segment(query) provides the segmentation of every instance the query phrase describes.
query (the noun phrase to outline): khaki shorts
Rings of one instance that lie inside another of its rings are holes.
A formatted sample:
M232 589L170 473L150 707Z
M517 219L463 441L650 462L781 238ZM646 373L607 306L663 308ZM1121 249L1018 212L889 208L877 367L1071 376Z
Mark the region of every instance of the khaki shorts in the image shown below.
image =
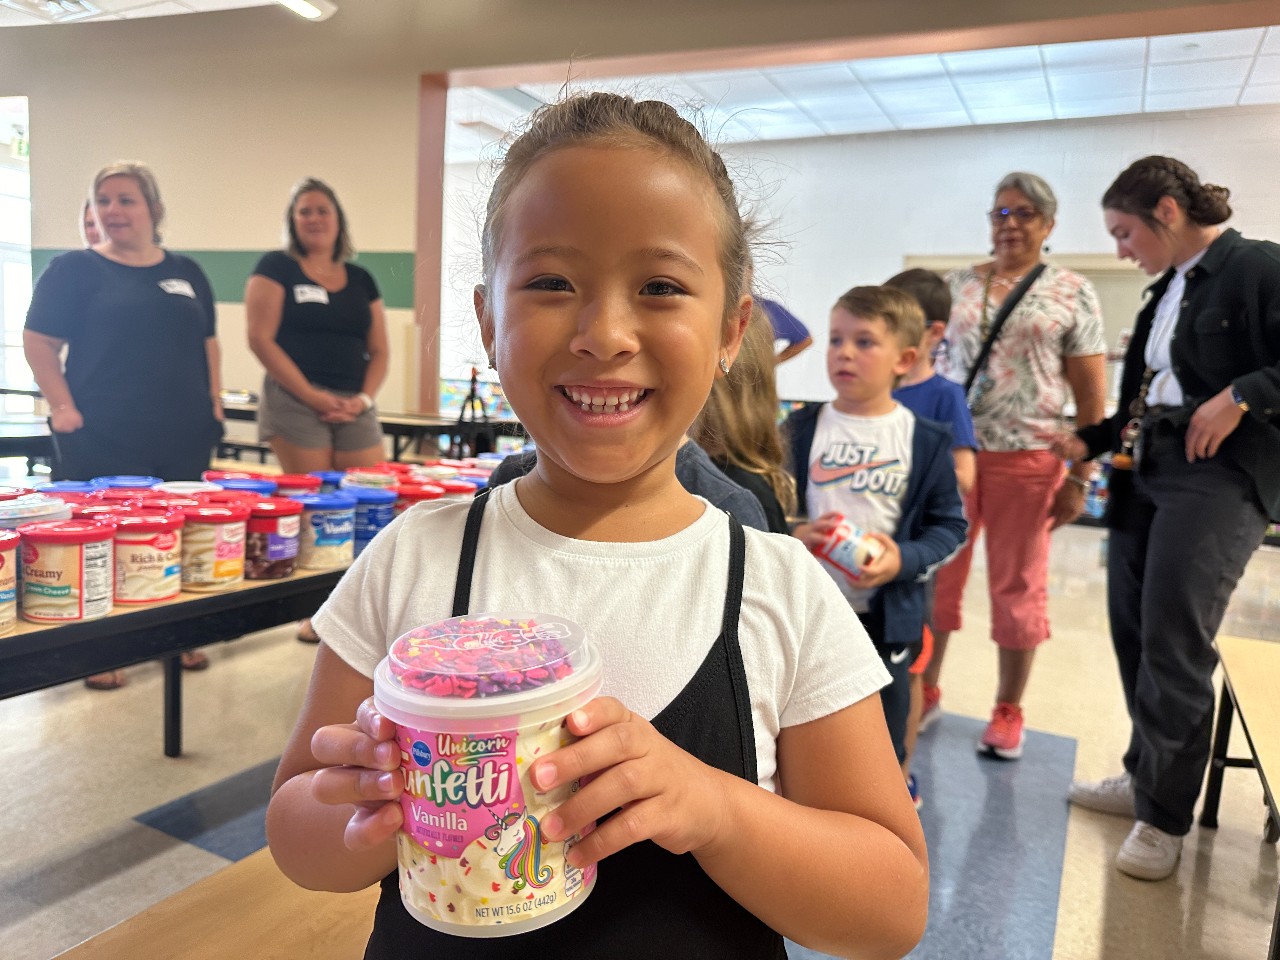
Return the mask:
M361 450L381 445L383 435L374 407L366 411L353 421L342 423L326 423L309 407L286 390L277 382L268 376L264 381L258 408L258 433L260 441L267 442L276 437L296 446L309 449L331 449L344 452ZM335 395L354 397L354 393L334 390Z

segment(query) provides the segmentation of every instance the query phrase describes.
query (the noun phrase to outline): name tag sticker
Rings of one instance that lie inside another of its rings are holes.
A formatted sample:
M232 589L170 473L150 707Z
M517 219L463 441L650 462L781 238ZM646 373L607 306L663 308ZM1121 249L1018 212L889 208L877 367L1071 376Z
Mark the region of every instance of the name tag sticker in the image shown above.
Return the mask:
M329 292L319 285L298 284L293 287L296 304L312 303L329 304Z
M196 299L196 293L190 283L186 280L178 278L160 280L157 285L168 294L185 296L192 299Z

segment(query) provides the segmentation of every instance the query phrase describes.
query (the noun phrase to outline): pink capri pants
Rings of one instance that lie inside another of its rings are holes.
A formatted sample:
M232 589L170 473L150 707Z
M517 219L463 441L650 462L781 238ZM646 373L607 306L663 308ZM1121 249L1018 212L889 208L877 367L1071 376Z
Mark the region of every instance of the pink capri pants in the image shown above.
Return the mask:
M1048 451L977 452L977 480L964 501L969 527L968 540L951 562L937 572L933 624L936 631L955 631L962 627L962 602L977 536L985 527L992 638L999 647L1010 649L1032 649L1051 636L1047 614L1047 584L1051 518L1048 513L1065 474L1061 461Z

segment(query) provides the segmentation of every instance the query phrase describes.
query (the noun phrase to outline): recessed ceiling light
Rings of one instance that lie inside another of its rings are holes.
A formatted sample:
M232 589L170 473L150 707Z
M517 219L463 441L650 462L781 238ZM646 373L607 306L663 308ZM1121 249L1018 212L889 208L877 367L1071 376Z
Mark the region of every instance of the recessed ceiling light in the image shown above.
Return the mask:
M51 23L69 22L95 16L101 12L99 8L84 0L0 0L0 6L11 8L29 16Z
M318 22L329 18L337 11L336 5L330 0L277 0L277 2L305 19Z

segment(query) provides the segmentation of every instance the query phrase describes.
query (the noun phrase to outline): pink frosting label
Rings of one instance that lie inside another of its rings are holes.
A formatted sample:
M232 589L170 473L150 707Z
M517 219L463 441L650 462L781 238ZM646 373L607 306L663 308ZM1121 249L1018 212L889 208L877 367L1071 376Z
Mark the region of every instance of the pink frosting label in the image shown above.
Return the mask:
M437 733L400 726L396 735L401 750L405 789L401 799L406 830L421 846L443 856L458 857L469 844L494 832L505 816L524 809L524 796L516 761L516 731L489 734L473 737L462 734Z

